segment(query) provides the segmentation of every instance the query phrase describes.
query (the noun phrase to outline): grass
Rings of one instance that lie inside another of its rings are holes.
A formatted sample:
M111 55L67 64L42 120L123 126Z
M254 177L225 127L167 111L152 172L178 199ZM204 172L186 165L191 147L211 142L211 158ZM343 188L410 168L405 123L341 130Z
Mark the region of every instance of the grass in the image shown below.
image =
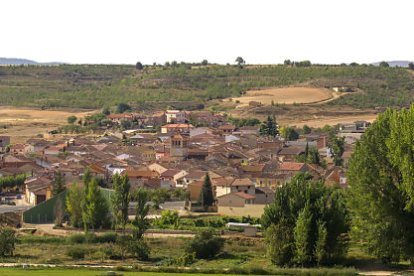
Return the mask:
M75 275L90 276L109 275L107 271L112 271L117 270L82 269L60 268L31 268L27 269L19 268L0 268L0 275L9 276L13 276L40 275L44 276L53 275ZM271 275L357 275L356 271L352 269L331 269L322 268L318 269L279 269L274 271ZM199 273L188 273L183 270L181 273L167 272L159 272L125 271L122 268L122 271L115 271L116 275L122 275L153 276L170 275L187 275L191 276L204 275L214 275L218 276L223 275L239 275L241 274L233 273L219 274ZM252 273L251 275L261 275Z

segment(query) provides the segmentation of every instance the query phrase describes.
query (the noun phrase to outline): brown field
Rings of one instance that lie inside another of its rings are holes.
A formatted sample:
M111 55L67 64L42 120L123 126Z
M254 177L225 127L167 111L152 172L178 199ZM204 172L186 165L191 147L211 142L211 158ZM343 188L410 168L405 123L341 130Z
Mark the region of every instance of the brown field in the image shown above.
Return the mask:
M334 116L318 117L313 119L292 121L288 119L282 120L282 123L292 126L301 127L305 125L316 128L322 127L326 125L330 125L333 126L339 124L344 124L353 123L356 121L364 121L373 122L377 118L377 114L363 114L359 115L352 115L338 116Z
M264 105L270 105L273 101L276 105L276 103L283 104L305 103L306 104L323 102L331 99L338 96L328 89L322 88L300 87L285 87L281 88L273 88L258 90L250 90L246 92L246 94L240 97L232 98L232 101L239 101L240 103L237 107L241 107L248 106L250 101L259 102Z
M45 110L24 108L21 109L13 107L0 107L0 135L8 135L12 137L12 143L16 143L23 142L29 138L39 134L45 134L49 131L53 130L62 125L67 124L67 117L74 115L79 118L82 118L94 112L92 111L60 110Z

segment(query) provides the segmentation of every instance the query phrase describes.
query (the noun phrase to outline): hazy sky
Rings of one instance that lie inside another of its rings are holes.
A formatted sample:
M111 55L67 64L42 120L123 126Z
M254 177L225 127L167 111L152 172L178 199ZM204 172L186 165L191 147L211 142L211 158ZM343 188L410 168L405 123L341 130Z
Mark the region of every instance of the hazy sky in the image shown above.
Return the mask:
M371 1L367 0L254 0L248 1L236 0L34 0L0 0L0 57L15 57L32 59L38 61L62 61L72 63L134 63L139 60L144 63L163 63L168 60L187 61L200 61L204 58L216 63L233 63L237 56L241 56L249 63L281 63L284 59L299 60L307 59L319 63L336 63L357 61L363 63L385 60L414 60L414 39L413 22L414 0Z

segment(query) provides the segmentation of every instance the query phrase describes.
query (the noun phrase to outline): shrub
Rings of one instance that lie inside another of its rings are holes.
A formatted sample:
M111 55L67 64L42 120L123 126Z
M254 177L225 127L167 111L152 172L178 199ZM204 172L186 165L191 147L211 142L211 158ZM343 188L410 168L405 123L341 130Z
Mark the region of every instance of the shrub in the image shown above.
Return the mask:
M155 224L161 227L165 228L169 226L173 226L174 228L178 228L179 222L179 217L178 212L169 210L163 210L161 214L161 218L155 221Z
M133 255L139 260L148 260L150 252L150 249L147 243L142 239L137 240L135 239L130 239L128 246L128 251Z
M5 227L1 227L3 228L0 228L0 256L4 257L5 256L12 256L14 252L15 248L16 239L15 232L13 229Z
M73 246L67 249L69 250L66 251L66 255L76 260L80 259L84 259L85 256L88 252L88 250L82 247L77 246Z
M109 232L107 233L102 234L104 235L96 236L96 238L95 238L97 243L115 243L117 238L117 234L113 232Z
M187 245L186 252L192 254L190 253L195 253L196 258L203 259L207 259L213 257L219 253L220 253L223 248L224 244L224 239L215 235L214 231L210 229L204 230L198 233L197 234L194 239L190 241Z
M83 234L74 234L68 237L68 242L71 244L80 244L85 243L86 239L85 240L85 235Z

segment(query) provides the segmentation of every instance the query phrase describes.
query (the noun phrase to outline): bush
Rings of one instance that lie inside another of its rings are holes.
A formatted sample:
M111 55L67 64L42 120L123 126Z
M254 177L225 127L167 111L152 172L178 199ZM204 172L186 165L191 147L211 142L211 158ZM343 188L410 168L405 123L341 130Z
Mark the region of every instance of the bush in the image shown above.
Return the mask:
M15 248L16 238L14 229L3 227L1 228L0 229L0 256L4 257L5 256L12 256L14 252Z
M190 241L187 245L186 252L190 254L194 253L197 259L206 259L211 258L215 256L220 253L223 248L224 244L224 239L215 235L214 231L210 229L204 230L198 233L193 240Z
M83 234L74 234L68 237L68 243L73 244L80 244L85 243L86 239L85 240L85 235Z
M115 243L117 238L117 234L113 232L110 232L106 233L102 234L104 235L96 236L96 242L99 243Z
M165 210L161 212L161 218L157 219L154 223L158 226L162 228L172 227L177 228L178 228L180 219L177 211Z
M148 260L150 252L150 249L148 245L143 239L137 240L131 238L128 245L128 251L133 255L139 260Z
M85 256L88 252L88 250L82 247L77 246L69 247L65 254L75 260L84 259Z

